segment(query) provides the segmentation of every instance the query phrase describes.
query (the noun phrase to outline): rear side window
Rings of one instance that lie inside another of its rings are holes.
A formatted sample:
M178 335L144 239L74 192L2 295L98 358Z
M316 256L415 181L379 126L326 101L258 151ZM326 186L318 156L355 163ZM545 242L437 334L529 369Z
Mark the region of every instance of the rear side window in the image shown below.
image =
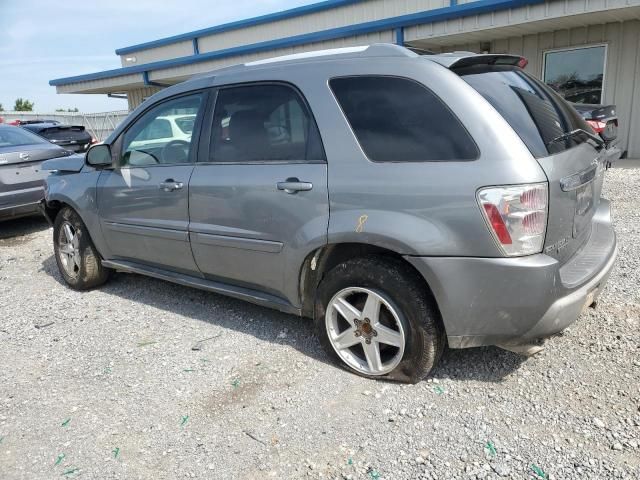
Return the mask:
M407 162L475 160L479 155L477 147L470 135L445 104L432 92L424 86L410 79L384 76L359 76L335 78L330 81L330 86L364 152L370 160L378 162Z
M550 88L532 77L520 69L510 66L476 66L458 70L457 73L492 104L517 133L534 156L542 157L565 150L585 141L585 137L571 137L561 141L555 141L562 135L577 129L591 130L577 112L563 99Z
M288 85L278 84L257 84L220 89L216 100L209 157L210 162L233 163L273 161L315 161L324 160L324 152L317 127L305 104L297 91Z

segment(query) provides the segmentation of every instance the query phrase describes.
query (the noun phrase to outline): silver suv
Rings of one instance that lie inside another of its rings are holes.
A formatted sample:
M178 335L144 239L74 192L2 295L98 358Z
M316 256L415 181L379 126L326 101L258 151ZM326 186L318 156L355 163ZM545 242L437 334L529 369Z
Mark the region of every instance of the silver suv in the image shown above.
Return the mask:
M314 320L320 343L340 364L361 375L416 382L433 368L447 343L453 349L493 344L519 352L535 353L542 341L575 321L584 307L593 305L610 272L617 250L608 201L600 198L606 149L573 108L552 90L520 69L526 60L516 56L461 53L422 56L394 45L372 45L264 60L216 71L165 89L141 104L103 144L92 147L87 155L48 161L45 167L56 172L48 177L43 208L53 224L55 256L62 275L71 288L88 289L104 283L112 270L137 273L242 299ZM189 135L172 138L162 118L190 118Z

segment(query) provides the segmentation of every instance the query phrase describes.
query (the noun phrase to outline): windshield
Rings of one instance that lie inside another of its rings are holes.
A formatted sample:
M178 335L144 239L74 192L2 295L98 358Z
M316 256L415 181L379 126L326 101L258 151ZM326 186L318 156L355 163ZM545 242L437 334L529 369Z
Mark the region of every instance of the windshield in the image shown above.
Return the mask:
M590 128L574 108L550 88L519 68L510 66L490 66L482 65L461 69L456 71L463 79L487 99L514 129L535 157L543 157L571 148L590 139L587 135L568 135L561 142L556 139L579 128L591 132Z
M49 142L43 138L20 127L4 127L0 129L0 147L5 147L20 146L42 144L49 144Z

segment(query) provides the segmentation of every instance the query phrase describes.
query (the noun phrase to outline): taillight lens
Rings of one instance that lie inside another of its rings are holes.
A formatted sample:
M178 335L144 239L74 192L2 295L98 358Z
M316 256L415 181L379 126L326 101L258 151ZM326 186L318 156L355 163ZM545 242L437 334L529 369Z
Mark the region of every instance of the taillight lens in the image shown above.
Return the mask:
M495 187L484 188L478 191L478 201L486 221L498 245L505 255L512 256L522 256L541 252L546 231L548 204L548 187L546 183L524 185Z
M586 121L596 133L601 133L605 130L606 126L606 123L604 122L599 121L595 120L588 120Z

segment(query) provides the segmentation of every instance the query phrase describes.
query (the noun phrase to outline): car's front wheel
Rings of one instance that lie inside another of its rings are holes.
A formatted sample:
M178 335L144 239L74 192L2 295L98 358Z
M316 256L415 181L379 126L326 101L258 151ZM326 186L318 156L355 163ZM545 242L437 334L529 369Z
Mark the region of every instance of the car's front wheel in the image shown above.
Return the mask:
M416 273L397 259L375 256L368 256L347 261L333 268L325 277L319 286L315 311L316 330L322 345L329 355L351 370L363 376L373 378L385 377L415 383L428 374L438 361L444 347L444 334L437 309L434 302Z
M94 288L106 282L109 276L109 269L102 266L100 256L95 247L84 224L78 214L71 208L65 207L57 215L54 224L53 237L55 257L59 270L67 284L74 289L83 290Z

